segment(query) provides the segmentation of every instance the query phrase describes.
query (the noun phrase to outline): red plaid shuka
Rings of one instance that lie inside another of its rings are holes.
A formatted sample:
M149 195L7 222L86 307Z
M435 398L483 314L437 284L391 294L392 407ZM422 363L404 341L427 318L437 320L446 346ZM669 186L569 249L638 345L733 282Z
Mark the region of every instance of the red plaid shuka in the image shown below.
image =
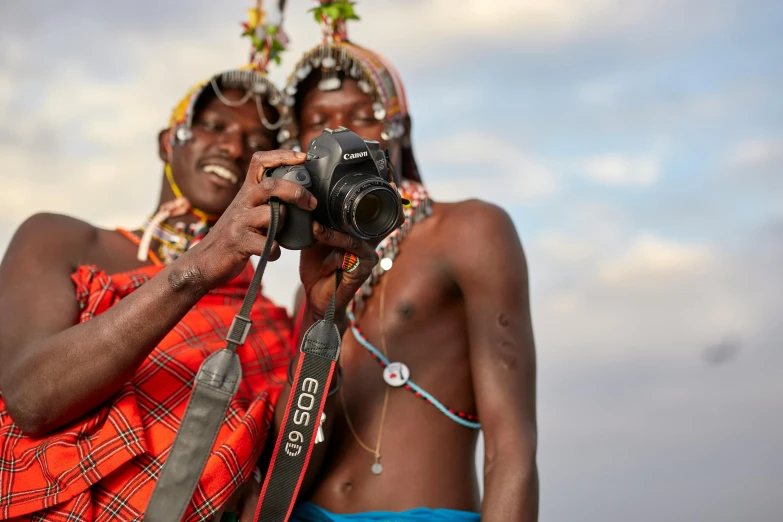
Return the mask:
M228 328L239 310L253 271L249 268L228 285L206 295L161 342L126 385L100 409L50 435L39 438L26 437L13 423L0 396L0 519L84 522L140 520L183 416L198 367L209 354L224 347ZM229 410L185 517L186 521L208 521L252 473L272 422L274 407L286 378L287 363L292 355L291 324L286 311L260 295L250 315L253 326L245 344L238 349L244 378ZM93 267L82 267L73 275L83 323L100 314L155 275L163 267L146 267L135 271L109 276Z

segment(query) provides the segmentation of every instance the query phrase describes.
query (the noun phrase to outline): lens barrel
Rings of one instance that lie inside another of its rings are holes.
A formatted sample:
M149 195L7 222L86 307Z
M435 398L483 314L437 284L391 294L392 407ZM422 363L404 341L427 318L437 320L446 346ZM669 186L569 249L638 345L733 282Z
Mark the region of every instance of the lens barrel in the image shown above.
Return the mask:
M399 217L400 208L396 192L390 184L377 177L369 178L361 174L350 174L343 177L334 187L330 196L329 213L333 223L348 233L364 240L387 236L393 229Z

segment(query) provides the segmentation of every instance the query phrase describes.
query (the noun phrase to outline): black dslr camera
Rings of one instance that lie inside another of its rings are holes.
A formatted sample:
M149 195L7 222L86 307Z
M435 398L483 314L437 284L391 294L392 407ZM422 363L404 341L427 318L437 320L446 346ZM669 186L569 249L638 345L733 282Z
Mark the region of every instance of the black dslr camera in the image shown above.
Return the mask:
M318 200L317 208L311 212L286 203L286 222L275 238L281 246L293 250L301 250L314 244L312 228L313 219L334 230L342 231L363 240L384 237L393 231L399 223L402 212L402 199L390 183L388 159L377 141L366 141L344 127L335 130L327 129L309 144L307 161L302 165L284 166L268 170L264 176L288 180L307 188Z

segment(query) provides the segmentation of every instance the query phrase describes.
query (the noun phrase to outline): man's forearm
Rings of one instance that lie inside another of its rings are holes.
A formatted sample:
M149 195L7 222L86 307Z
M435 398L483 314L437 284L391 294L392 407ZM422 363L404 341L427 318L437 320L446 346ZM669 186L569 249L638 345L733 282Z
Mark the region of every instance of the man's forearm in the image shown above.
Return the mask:
M104 313L55 335L20 348L20 355L4 370L3 395L11 417L26 432L37 435L56 429L90 411L106 400L126 383L148 355L203 295L204 291L192 277L186 266L174 263Z
M499 458L497 462L489 465L484 474L484 495L482 505L482 522L537 522L538 518L539 493L538 474L535 462L527 462L523 459L511 459Z

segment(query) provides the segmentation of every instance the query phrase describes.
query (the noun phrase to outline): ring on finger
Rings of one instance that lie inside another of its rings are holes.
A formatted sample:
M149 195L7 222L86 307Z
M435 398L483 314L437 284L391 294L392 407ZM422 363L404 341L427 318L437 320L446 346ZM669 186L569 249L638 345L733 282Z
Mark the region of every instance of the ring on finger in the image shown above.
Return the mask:
M351 273L355 271L358 267L360 263L359 258L355 255L351 253L346 252L344 256L342 265L341 270L345 273Z

